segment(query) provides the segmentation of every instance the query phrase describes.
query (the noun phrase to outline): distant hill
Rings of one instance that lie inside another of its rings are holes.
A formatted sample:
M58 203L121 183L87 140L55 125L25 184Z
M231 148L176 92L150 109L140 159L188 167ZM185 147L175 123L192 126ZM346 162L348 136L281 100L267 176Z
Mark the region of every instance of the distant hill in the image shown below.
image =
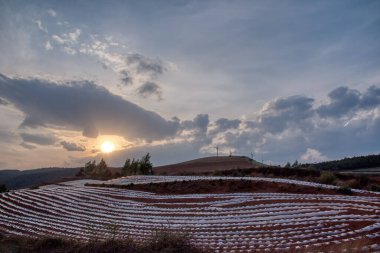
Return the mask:
M375 155L359 156L357 157L345 158L338 160L329 161L312 164L303 164L299 166L301 167L311 167L320 170L330 170L335 171L350 170L354 170L370 168L379 168L380 166L380 154Z
M39 168L41 169L26 170L22 171L18 170L0 170L0 184L5 184L8 189L17 189L30 187L43 184L49 182L67 177L71 177L75 176L78 172L80 168Z
M212 157L208 157L197 159L175 164L160 166L153 168L154 174L161 175L176 175L198 173L220 171L241 168L239 169L251 168L266 167L266 165L244 156L217 156L219 157L214 156Z

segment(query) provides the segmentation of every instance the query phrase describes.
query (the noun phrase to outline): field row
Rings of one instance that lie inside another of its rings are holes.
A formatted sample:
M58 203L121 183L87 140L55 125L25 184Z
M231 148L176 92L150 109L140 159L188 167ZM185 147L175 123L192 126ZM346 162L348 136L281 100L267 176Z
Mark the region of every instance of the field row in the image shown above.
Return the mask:
M97 187L85 187L73 184L69 186L52 185L38 189L27 189L0 194L0 228L9 233L32 236L53 235L85 239L131 236L136 240L143 240L159 229L165 228L190 233L192 242L200 246L210 247L216 252L249 252L255 250L264 251L281 250L292 251L309 247L329 245L338 245L350 242L364 242L373 248L380 247L380 199L377 195L369 196L355 196L312 194L260 193L199 194L179 195L162 195L132 190Z

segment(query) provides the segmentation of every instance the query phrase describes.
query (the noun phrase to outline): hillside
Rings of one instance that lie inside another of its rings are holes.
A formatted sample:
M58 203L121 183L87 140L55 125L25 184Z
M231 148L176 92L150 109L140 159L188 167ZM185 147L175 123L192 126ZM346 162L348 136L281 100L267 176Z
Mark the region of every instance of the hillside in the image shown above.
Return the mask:
M2 236L26 236L30 238L58 237L62 239L41 245L34 252L128 252L122 246L120 250L83 251L84 245L79 245L74 241L74 251L50 250L57 246L63 245L62 240L75 238L83 242L112 242L107 245L114 245L116 240L126 240L130 238L137 242L146 242L154 233L163 229L169 229L172 234L187 235L188 241L187 248L193 246L211 252L378 252L380 248L379 240L380 230L379 214L380 202L380 194L353 189L349 192L343 192L337 187L304 181L277 178L184 176L132 176L105 181L91 180L99 185L85 185L90 180L80 180L52 185L43 186L38 189L24 189L0 194L0 246ZM159 250L151 245L147 250L129 252L139 253L168 252L187 252L183 250ZM28 250L7 250L3 252L32 252ZM43 246L51 248L44 251Z
M378 155L370 155L345 158L337 160L323 162L312 164L301 164L300 167L309 167L320 170L331 170L335 171L348 170L355 170L372 168L376 168L380 167L380 154L376 154ZM379 170L374 170L377 171Z
M239 169L264 167L267 166L263 164L244 156L217 156L219 157L214 156L212 157L206 157L197 159L175 164L154 167L153 172L158 175L180 175L198 173L212 172L233 169Z
M43 184L49 182L67 177L71 177L75 176L78 172L80 168L42 168L38 169L28 170L23 171L17 170L6 170L0 171L0 184L5 184L8 189L17 189L30 187Z

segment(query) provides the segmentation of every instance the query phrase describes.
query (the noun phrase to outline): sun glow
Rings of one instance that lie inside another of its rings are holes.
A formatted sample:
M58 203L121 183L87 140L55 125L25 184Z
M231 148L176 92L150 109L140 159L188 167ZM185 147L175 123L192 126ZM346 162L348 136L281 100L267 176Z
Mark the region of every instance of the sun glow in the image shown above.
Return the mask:
M114 151L115 147L114 143L113 143L109 141L106 141L102 143L101 146L101 151L104 153L109 153L113 151Z

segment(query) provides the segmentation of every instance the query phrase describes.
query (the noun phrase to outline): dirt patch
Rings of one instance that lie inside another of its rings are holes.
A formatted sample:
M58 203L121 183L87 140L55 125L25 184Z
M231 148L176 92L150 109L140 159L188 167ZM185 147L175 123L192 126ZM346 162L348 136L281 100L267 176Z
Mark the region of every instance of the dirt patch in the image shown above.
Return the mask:
M332 194L334 195L339 194L337 190L304 186L292 184L267 182L247 180L227 180L222 179L218 180L213 180L179 181L160 183L139 184L119 185L95 184L87 184L90 186L117 188L151 192L159 194L185 194L226 193L242 193L246 192L265 193L284 193L307 194Z

